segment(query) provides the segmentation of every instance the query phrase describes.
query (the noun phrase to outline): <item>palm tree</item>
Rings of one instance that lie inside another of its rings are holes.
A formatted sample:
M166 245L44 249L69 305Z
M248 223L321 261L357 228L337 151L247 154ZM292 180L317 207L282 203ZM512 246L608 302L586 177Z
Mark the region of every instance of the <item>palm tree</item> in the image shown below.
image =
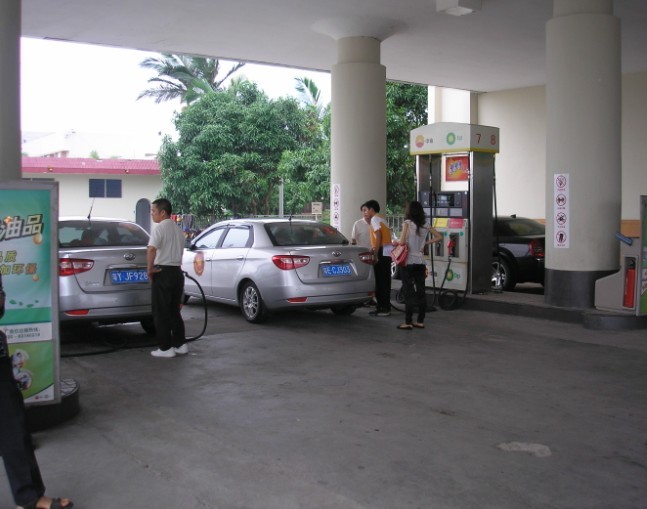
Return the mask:
M241 62L235 63L221 78L219 75L221 71L220 60L211 58L164 53L159 57L150 57L141 62L139 66L156 71L158 76L149 79L148 83L158 84L158 88L151 88L144 91L137 98L150 97L154 98L156 103L177 99L189 105L207 92L222 90L224 81L235 72L245 65Z
M321 117L324 107L320 100L321 92L314 81L306 77L298 77L294 78L297 83L295 87L297 91L301 94L302 101L306 104L314 107L317 113L318 117Z

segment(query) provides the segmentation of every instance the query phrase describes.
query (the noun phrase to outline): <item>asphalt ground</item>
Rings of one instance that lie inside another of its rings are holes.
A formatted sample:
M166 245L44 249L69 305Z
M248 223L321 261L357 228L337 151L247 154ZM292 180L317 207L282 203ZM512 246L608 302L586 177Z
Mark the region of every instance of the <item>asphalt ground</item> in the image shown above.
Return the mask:
M402 331L395 329L404 316L396 311L388 318L371 318L366 307L345 318L324 310L277 314L261 325L248 324L236 309L209 303L207 334L190 344L190 355L160 360L149 355L153 345L137 324L74 330L63 333L61 374L80 383L81 413L60 426L36 433L37 454L50 496L71 496L79 509L141 508L288 509L646 508L647 504L647 334L645 330L601 331L583 329L582 325L459 309L429 313L424 330ZM184 310L188 336L200 333L202 305L193 300ZM0 508L14 507L4 475L0 479Z

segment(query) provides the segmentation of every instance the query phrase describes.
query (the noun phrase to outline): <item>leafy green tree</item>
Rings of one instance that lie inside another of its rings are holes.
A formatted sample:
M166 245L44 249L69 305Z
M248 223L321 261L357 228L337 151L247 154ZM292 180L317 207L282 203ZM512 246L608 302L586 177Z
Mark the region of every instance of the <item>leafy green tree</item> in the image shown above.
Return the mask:
M225 91L207 93L176 116L175 125L179 135L178 141L164 138L159 155L163 184L163 194L172 200L178 210L200 215L213 214L252 215L276 213L278 206L277 198L280 176L277 170L284 150L297 152L315 145L320 132L315 117L302 108L294 98L271 100L252 82L235 79Z
M310 105L301 106L297 100L290 98L271 100L253 83L236 77L224 91L206 93L176 116L175 123L179 136L177 142L165 137L159 155L163 184L163 194L172 200L177 210L202 215L244 215L275 214L278 210L278 184L284 182L284 212L299 213L308 209L311 201L329 202L330 193L330 106L324 107L321 113ZM415 159L409 155L408 143L410 130L426 123L427 95L426 87L387 82L387 210L400 213L406 201L415 198Z
M415 159L409 153L409 134L411 130L427 123L427 87L423 86L392 82L387 82L386 106L387 116L386 120L387 132L387 204L391 212L400 213L407 201L416 199L416 182Z
M297 151L285 151L279 166L279 173L282 177L284 185L284 194L285 198L284 209L285 213L290 214L300 213L308 209L310 203L314 201L329 202L330 192L330 164L329 151L324 151L321 146L308 148Z
M150 57L141 62L139 66L155 71L158 75L147 81L158 86L154 88L150 88L139 94L138 99L148 97L154 98L156 103L178 99L189 105L208 92L222 90L225 80L246 64L240 62L236 63L223 74L220 61L212 58L164 53L159 57Z
M323 105L320 99L321 94L319 89L313 80L304 77L294 79L298 83L295 87L300 94L310 120L310 125L314 130L310 146L299 151L284 151L278 170L284 185L284 212L289 214L298 213L308 210L312 201L329 202L330 192L330 105Z
M300 95L301 100L308 106L314 108L319 119L323 116L326 105L323 104L321 98L321 91L313 80L307 77L299 77L295 78L296 83L295 88Z

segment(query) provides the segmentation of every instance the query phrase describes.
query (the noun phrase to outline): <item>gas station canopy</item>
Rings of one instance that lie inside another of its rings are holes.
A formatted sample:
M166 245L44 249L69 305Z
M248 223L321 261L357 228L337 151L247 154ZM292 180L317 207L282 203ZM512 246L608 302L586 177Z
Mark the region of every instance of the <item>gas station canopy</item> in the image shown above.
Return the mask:
M329 71L337 61L337 40L344 37L373 37L382 41L380 59L390 80L483 92L538 86L546 83L545 71L546 23L553 17L553 1L482 0L480 9L463 16L453 16L438 11L437 0L380 1L356 0L325 2L313 0L248 0L243 3L224 0L184 0L181 4L172 0L22 0L22 35L28 37L112 46L158 52L189 54L314 70ZM613 11L622 25L622 73L647 71L647 3L643 0L613 0Z

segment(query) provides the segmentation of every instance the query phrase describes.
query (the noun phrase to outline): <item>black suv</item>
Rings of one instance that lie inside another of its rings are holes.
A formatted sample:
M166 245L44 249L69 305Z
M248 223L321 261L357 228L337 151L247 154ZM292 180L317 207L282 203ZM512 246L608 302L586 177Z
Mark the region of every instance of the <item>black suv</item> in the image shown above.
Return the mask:
M494 245L492 265L492 286L501 288L508 291L513 290L518 283L530 282L544 284L545 225L534 220L513 215L494 218Z

